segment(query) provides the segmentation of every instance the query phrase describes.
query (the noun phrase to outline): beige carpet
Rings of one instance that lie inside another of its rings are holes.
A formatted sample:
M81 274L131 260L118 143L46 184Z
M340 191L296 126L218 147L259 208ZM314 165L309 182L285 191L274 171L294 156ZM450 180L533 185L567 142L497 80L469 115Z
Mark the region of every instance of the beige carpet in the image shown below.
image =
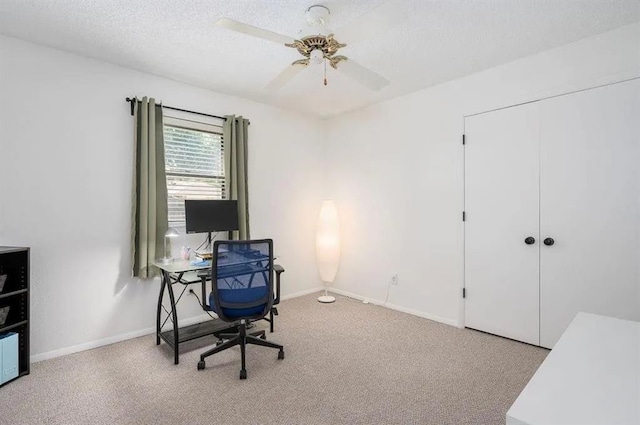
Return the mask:
M255 346L248 346L247 357L248 380L238 380L240 355L238 347L208 358L206 370L196 371L197 356L214 342L212 337L194 341L181 349L180 365L173 365L171 352L166 345L156 346L154 336L146 336L105 347L33 364L32 373L0 389L0 424L321 424L505 424L505 413L547 354L546 350L471 330L462 330L405 314L341 297L334 304L320 305L312 295L285 301L279 307L275 333L267 335L270 340L285 344L286 359L277 361L277 350Z

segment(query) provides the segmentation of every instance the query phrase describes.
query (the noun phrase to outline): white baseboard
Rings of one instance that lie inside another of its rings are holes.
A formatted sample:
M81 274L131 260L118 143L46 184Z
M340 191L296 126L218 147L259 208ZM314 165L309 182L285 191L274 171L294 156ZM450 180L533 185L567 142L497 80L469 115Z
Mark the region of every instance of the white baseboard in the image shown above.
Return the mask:
M324 287L320 286L321 287L318 287L302 291L286 295L281 297L281 301L284 300L295 298L303 296L322 291L324 290Z
M72 346L34 355L30 357L31 363L34 363L62 356L92 349L116 343L146 335L155 334L155 326L150 328L146 328L135 331L106 338ZM282 296L280 300L285 300L295 298L313 293L318 292L324 289L323 287L318 287ZM206 313L195 317L180 319L180 326L186 326L204 321L210 318Z
M377 305L416 316L452 326L458 327L458 321L453 319L444 318L423 312L417 310L396 305L377 300L374 300L357 294L335 288L329 288L329 291L344 296L362 301L366 300L371 304Z
M34 363L66 355L88 350L120 342L138 337L155 333L155 326L150 328L146 328L139 330L102 339L64 348L43 353L34 355L30 357L31 363ZM187 326L193 324L201 322L210 318L208 315L204 314L195 317L187 318L180 320L181 325Z
M459 327L457 320L437 316L417 310L408 308L392 304L386 303L388 304L380 304L388 308L427 319L455 327Z

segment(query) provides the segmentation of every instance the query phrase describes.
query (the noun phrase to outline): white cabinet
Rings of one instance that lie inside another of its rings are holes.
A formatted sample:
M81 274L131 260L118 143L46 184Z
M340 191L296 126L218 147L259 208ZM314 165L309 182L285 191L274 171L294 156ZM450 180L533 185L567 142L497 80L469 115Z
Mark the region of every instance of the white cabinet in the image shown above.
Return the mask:
M551 424L600 425L640 425L640 356L640 323L590 314L581 313L576 316L563 334L552 352L548 355L507 413L506 425L547 425Z
M640 321L640 207L640 81L625 82L468 117L465 121L466 144L465 149L465 326L551 348L578 312L582 311ZM535 239L535 243L525 244L528 237Z

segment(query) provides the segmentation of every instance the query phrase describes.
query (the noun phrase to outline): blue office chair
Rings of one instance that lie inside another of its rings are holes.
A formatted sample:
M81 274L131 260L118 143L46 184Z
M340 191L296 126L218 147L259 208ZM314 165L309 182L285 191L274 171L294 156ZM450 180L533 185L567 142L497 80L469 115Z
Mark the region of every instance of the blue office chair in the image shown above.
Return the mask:
M247 323L254 320L263 319L272 312L274 299L273 276L274 272L273 257L273 243L271 239L262 240L226 241L216 241L213 248L212 275L211 274L212 290L209 296L209 305L206 304L206 284L202 283L203 308L208 311L214 311L224 322L237 323L237 333L219 333L220 340L215 347L201 354L197 367L199 371L205 368L205 358L209 356L237 345L241 347L241 362L240 379L246 379L247 375L245 364L245 344L252 344L279 349L278 359L284 359L284 346L266 341L265 330L247 333Z

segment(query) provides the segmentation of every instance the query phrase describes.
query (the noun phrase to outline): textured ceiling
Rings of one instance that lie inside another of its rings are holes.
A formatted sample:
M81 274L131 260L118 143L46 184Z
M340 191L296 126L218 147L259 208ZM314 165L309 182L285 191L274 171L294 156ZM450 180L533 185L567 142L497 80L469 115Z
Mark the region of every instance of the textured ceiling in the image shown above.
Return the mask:
M402 24L370 34L369 39L347 45L340 52L390 80L391 84L377 93L328 68L329 86L322 86L322 66L310 67L274 95L264 92L263 87L290 63L300 57L294 49L213 26L218 18L225 17L294 37L305 26L304 11L312 4L323 4L331 9L330 27L335 29L382 4L385 0L108 0L0 0L0 33L54 47L154 74L321 117L330 116L447 81L640 20L640 0L392 0L407 16Z

